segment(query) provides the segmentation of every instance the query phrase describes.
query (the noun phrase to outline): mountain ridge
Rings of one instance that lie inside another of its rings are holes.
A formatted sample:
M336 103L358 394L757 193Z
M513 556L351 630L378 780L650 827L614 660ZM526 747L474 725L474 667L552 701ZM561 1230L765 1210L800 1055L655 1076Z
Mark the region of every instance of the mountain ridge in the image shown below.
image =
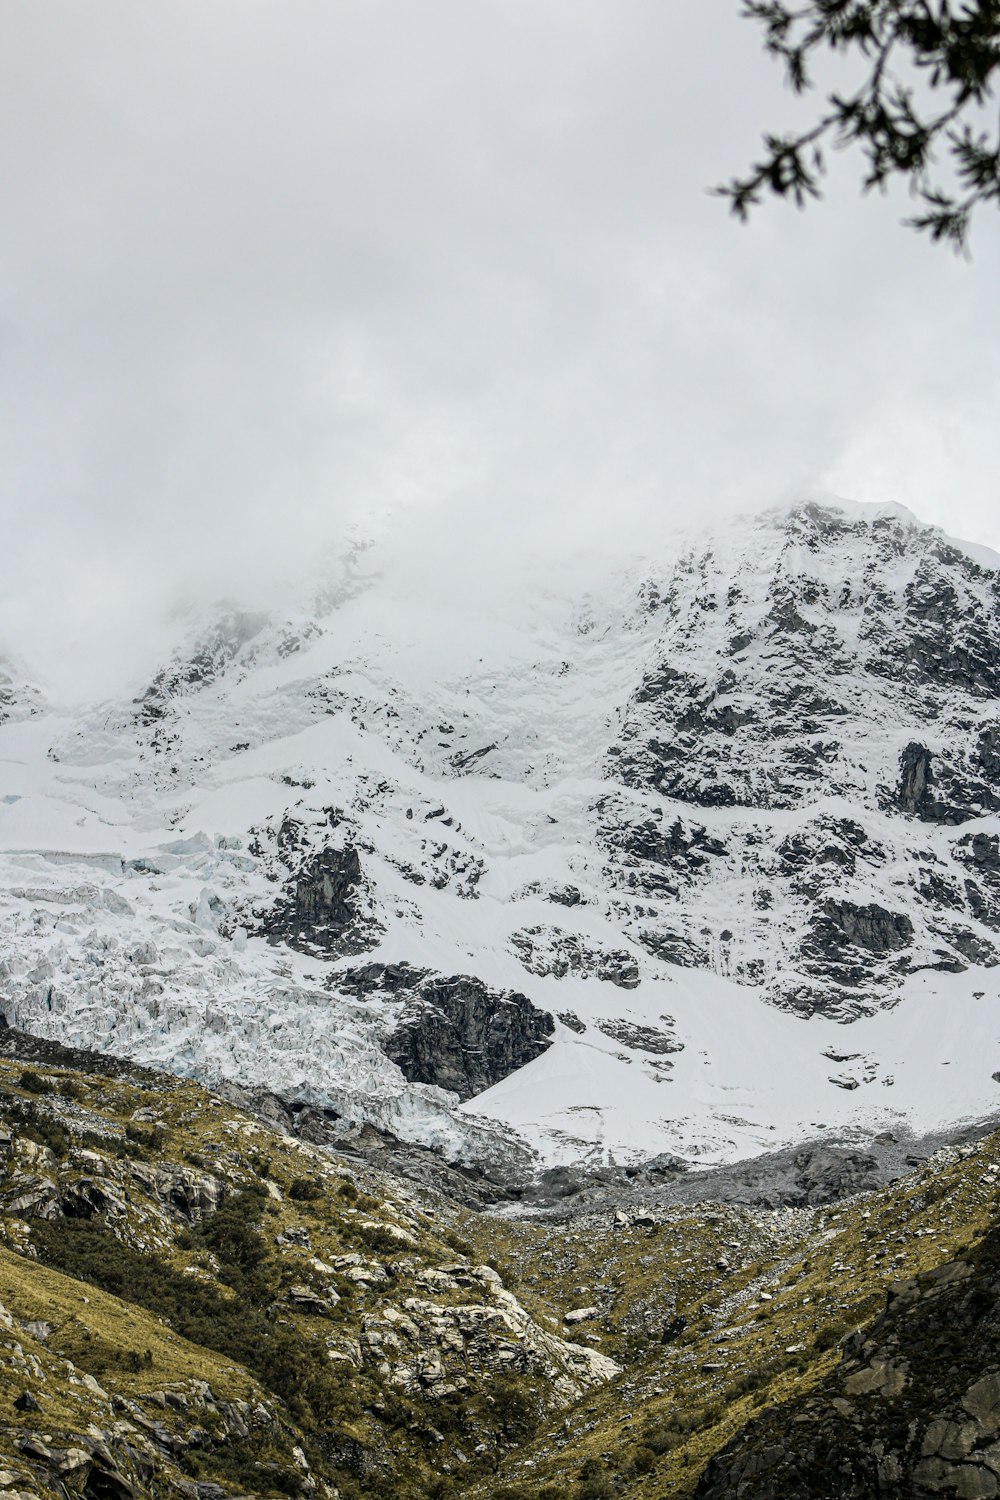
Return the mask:
M371 557L331 604L279 620L229 610L127 700L61 719L35 700L1 729L4 958L0 1008L12 1024L213 1080L265 1087L334 1110L347 1133L366 1124L519 1177L549 1162L627 1162L671 1152L695 1162L732 1159L848 1126L933 1128L996 1109L995 936L1000 927L1000 583L1000 559L958 546L897 508L805 505L732 524L667 566L610 586L605 598L476 617L414 602L380 583ZM514 995L525 1001L534 1054L513 1043ZM431 1052L457 1060L436 1077Z

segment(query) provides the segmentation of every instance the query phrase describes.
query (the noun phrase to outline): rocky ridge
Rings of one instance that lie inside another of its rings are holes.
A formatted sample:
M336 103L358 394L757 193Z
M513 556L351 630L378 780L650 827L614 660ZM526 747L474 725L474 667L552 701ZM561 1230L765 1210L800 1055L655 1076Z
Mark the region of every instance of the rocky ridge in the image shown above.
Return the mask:
M1000 683L1000 589L996 569L899 515L850 514L807 504L774 528L761 524L750 544L693 551L661 585L648 585L645 605L662 624L655 651L624 710L620 734L610 751L615 777L641 799L628 822L606 806L604 836L626 889L642 891L674 925L666 934L643 913L634 930L656 953L675 943L675 961L718 965L744 983L765 986L775 1002L802 1011L853 1015L891 1000L908 972L995 965L997 833L988 820L1000 798L997 700ZM709 946L697 942L699 909L708 883L727 901L731 919Z
M625 1176L603 1205L566 1178L542 1211L534 1201L487 1214L299 1135L307 1111L286 1110L273 1124L197 1087L122 1062L7 1033L0 1062L0 1483L10 1495L218 1500L283 1495L491 1500L677 1500L704 1494L835 1496L992 1493L998 1410L995 1354L1000 1138L993 1133L940 1148L889 1186L864 1187L864 1163L829 1150L793 1163L805 1187L794 1204L722 1201L707 1174L692 1202L672 1201L670 1173Z
M347 588L286 618L222 611L129 699L66 720L39 703L0 728L6 792L0 808L0 1011L12 1025L238 1087L256 1087L330 1111L346 1134L367 1126L515 1181L554 1163L619 1164L665 1153L710 1162L793 1144L832 1126L930 1129L994 1107L1000 1062L990 1024L1000 928L999 563L993 556L952 542L898 509L804 505L737 523L667 563L610 583L605 598L537 601L512 621L427 613L387 592L370 557ZM411 988L358 990L353 975L366 965L421 975ZM947 1015L943 1056L926 1044Z
M152 1493L208 1500L231 1494L423 1495L451 1471L482 1472L548 1409L558 1410L618 1371L611 1358L538 1322L462 1237L453 1205L277 1132L192 1086L120 1067L101 1073L102 1060L69 1053L57 1067L0 1061L0 1250L5 1295L0 1317L0 1451L5 1492L127 1500Z

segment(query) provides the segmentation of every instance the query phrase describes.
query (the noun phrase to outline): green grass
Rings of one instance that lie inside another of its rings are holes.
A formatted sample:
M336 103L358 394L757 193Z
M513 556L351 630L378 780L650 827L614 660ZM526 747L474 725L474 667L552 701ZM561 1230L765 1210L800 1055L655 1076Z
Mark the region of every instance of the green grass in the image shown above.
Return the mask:
M278 1134L185 1081L112 1079L63 1069L28 1070L0 1059L0 1116L18 1138L53 1151L56 1166L31 1166L69 1185L98 1170L77 1160L80 1149L99 1153L128 1202L117 1217L21 1221L0 1216L0 1296L16 1318L54 1324L36 1354L47 1374L46 1431L81 1432L95 1416L94 1396L67 1381L60 1359L131 1399L191 1378L207 1380L220 1399L271 1400L283 1413L281 1431L240 1443L216 1441L185 1459L191 1478L211 1478L233 1493L293 1493L300 1480L291 1449L302 1445L315 1471L337 1485L344 1499L602 1500L605 1494L660 1500L690 1496L707 1461L749 1420L813 1390L837 1363L841 1338L880 1313L888 1285L978 1244L996 1215L1000 1138L988 1138L965 1160L929 1166L890 1190L788 1218L717 1205L669 1210L652 1232L595 1215L558 1224L481 1215ZM562 1408L536 1376L520 1371L479 1373L471 1355L464 1389L441 1400L422 1388L403 1395L371 1352L362 1368L327 1358L327 1347L355 1344L387 1308L403 1312L410 1297L459 1308L485 1295L467 1286L428 1292L419 1277L458 1258L491 1263L542 1329L600 1349L624 1366L619 1379ZM188 1225L146 1187L151 1166L174 1163L213 1174L227 1189L217 1213ZM385 1267L385 1280L368 1288L316 1267L352 1253ZM303 1312L287 1294L295 1283L338 1289L324 1311ZM597 1307L596 1318L567 1331L564 1314L584 1304ZM0 1368L0 1398L9 1406L18 1379ZM278 1240L285 1232L305 1230L310 1247Z

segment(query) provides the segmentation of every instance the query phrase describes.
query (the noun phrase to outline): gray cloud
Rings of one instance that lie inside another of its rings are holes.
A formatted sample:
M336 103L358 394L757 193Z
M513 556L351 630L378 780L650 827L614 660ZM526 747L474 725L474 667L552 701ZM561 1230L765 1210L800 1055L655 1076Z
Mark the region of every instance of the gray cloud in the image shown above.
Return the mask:
M8 7L0 69L0 124L7 147L0 172L0 434L5 526L0 572L0 638L77 681L84 658L123 663L172 601L224 589L262 590L272 570L305 566L359 515L413 511L426 535L460 513L469 552L501 530L524 546L616 530L635 541L663 525L827 486L859 499L898 500L956 533L1000 545L995 479L1000 467L997 223L980 223L970 266L897 227L906 201L859 200L854 168L835 169L827 203L802 216L775 204L744 230L705 191L752 156L761 129L788 122L797 112L734 1L498 0L176 0L168 7L115 0Z

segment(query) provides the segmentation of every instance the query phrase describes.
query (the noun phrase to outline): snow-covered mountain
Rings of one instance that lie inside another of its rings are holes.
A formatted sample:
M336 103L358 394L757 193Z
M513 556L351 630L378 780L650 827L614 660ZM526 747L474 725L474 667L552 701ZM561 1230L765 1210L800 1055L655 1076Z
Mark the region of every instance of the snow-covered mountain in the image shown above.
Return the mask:
M521 1171L533 1161L633 1159L662 1153L725 1160L836 1128L937 1127L1000 1105L1000 1016L996 975L1000 921L1000 557L948 540L901 509L807 505L732 524L670 561L611 579L598 596L522 599L508 610L409 596L355 567L348 584L288 616L222 611L198 628L132 700L62 715L14 672L0 672L0 1008L11 1025L206 1078L257 1084L325 1107L348 1133L365 1120L460 1159Z

